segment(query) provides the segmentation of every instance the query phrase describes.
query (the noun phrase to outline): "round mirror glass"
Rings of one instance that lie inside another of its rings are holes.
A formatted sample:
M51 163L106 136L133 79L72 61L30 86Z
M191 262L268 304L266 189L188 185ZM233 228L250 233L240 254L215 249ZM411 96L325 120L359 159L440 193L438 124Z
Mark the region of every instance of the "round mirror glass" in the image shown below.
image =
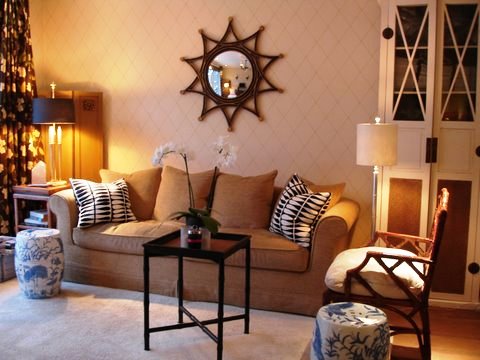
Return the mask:
M225 99L234 99L240 96L247 91L252 83L252 64L244 53L230 50L222 52L215 57L208 67L208 82L212 90L216 95Z

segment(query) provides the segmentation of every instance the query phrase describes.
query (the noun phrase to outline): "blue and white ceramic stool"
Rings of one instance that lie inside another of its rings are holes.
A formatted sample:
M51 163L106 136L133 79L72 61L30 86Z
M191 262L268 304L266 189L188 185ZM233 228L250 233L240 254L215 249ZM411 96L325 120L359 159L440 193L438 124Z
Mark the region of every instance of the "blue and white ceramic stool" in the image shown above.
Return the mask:
M344 359L361 359L365 360L370 359L388 359L390 354L390 341L389 328L385 313L376 307L358 303L346 302L330 304L322 307L317 314L311 348L310 356L311 360Z
M60 232L56 229L30 229L21 231L17 234L15 252L15 269L19 285L22 292L27 298L38 299L51 297L57 295L60 291L64 268L64 258L63 245L60 238Z

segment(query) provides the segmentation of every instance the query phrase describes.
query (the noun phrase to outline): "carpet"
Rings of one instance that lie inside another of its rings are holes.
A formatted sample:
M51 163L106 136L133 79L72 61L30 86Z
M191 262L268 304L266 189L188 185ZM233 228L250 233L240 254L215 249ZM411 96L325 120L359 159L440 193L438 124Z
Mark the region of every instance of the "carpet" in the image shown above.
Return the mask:
M27 299L20 292L15 278L0 284L0 360L56 359L85 360L106 359L110 360L123 359L166 359L199 360L216 358L216 344L197 327L150 334L151 351L144 351L143 334L143 293L130 291L63 282L61 295L53 298L38 300ZM312 333L315 318L267 311L251 310L250 334L243 334L243 320L224 323L224 344L223 359L270 359L285 360L306 358L308 346ZM160 326L175 323L177 318L176 298L151 294L151 326ZM201 302L185 302L186 307L201 320L216 318L217 304ZM225 316L241 314L242 309L232 306L225 306ZM208 327L216 333L216 325Z

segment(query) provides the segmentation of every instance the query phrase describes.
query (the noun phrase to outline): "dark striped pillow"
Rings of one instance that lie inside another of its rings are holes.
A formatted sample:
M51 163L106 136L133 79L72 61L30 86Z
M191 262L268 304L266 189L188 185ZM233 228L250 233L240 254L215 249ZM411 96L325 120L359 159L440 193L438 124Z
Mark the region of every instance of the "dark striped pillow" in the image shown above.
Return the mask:
M316 193L312 192L298 175L294 174L289 181L281 194L278 202L272 216L269 231L280 234L304 247L310 247L315 228L322 215L325 213L330 201L331 192L320 192Z
M91 181L80 179L70 179L71 184L79 211L78 227L83 228L91 226L99 223L112 222L127 222L136 220L131 208L127 184L123 178L110 183L96 183Z

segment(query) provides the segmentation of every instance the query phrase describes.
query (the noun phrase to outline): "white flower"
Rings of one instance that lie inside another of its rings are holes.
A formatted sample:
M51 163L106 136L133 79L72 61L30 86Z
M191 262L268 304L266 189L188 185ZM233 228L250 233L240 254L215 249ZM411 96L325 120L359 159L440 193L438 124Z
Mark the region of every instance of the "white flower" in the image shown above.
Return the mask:
M224 166L227 167L231 166L236 161L237 157L237 147L231 144L226 141L227 136L220 136L214 144L214 148L213 148L215 155L215 166L220 167Z
M167 143L158 147L154 150L154 153L152 159L152 165L155 166L161 166L163 161L163 158L167 156L168 154L177 152L177 147L174 143L170 142Z

